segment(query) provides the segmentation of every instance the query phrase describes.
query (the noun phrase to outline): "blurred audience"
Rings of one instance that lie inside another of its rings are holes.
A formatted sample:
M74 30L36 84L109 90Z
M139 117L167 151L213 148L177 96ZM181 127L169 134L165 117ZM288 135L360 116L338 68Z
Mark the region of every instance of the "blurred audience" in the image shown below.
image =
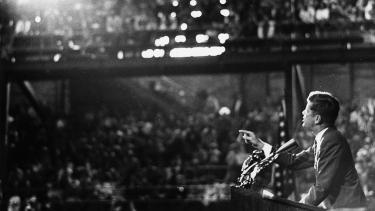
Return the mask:
M0 5L10 11L6 13L7 18L3 18L2 24L6 28L12 29L16 35L63 35L67 40L81 35L87 43L94 42L96 36L106 34L125 34L130 43L135 32L145 31L192 30L198 29L223 31L229 33L233 39L239 37L246 37L271 38L277 36L288 36L296 33L305 36L321 35L321 31L334 29L339 30L350 30L354 28L359 31L374 25L375 16L373 0L364 1L360 0L351 1L321 0L280 1L274 0L261 1L205 0L193 0L189 1L167 0L148 1L144 0L107 0L103 1L85 0L74 1L68 0L55 3L46 3L42 5L35 4L31 5L31 2L23 1ZM185 23L187 27L184 29L180 28ZM304 25L311 26L313 31ZM150 40L151 44L155 40Z
M374 39L375 19L374 0L361 1L315 0L281 1L277 0L258 1L219 0L193 0L189 1L173 0L158 0L154 1L138 0L106 0L102 1L90 0L46 2L42 4L29 2L24 0L6 3L0 3L0 11L7 10L0 17L0 27L2 34L0 45L1 49L1 58L11 59L12 48L51 49L77 53L90 58L106 58L114 56L123 48L127 47L126 53L122 52L118 55L119 59L136 57L141 55L141 51L155 46L162 38L164 44L157 44L159 48L168 45L196 45L195 35L204 34L208 35L207 43L211 45L222 45L226 40L259 39L312 38L323 38L328 36L347 35L362 35L365 42L372 43ZM180 37L176 40L176 35L184 35L184 38Z
M46 127L28 106L19 106L11 110L10 126L9 130L8 189L15 195L19 195L24 198L31 196L21 194L32 193L41 201L53 202L64 200L71 201L97 199L108 200L121 196L138 199L174 197L197 197L191 192L186 195L168 194L162 191L139 191L146 187L169 187L210 184L215 182L228 184L235 183L240 171L241 165L248 155L248 149L236 139L238 128L251 128L259 132L259 136L275 142L277 133L277 107L271 105L250 109L246 118L231 116L227 112L219 115L218 111L208 111L203 108L193 114L169 114L144 110L136 110L123 113L103 107L76 116L62 117L53 120L54 127ZM363 186L368 197L374 197L375 171L375 147L372 142L375 132L374 121L375 99L370 99L362 105L345 104L338 121L338 129L345 133L350 143ZM297 131L297 137L302 147L307 147L305 140L313 138L304 131ZM311 181L310 174L300 173L297 180L301 188ZM202 198L206 191L200 192Z
M229 170L236 174L233 170L240 166L247 155L243 145L235 142L237 121L249 125L252 120L233 119L228 112L219 114L217 110L208 109L204 106L193 114L167 114L159 112L152 112L156 109L134 111L123 113L105 108L78 115L50 120L53 126L46 127L45 123L41 122L31 108L22 105L12 108L9 137L9 182L7 186L17 194L21 194L23 190L32 190L37 194L45 193L42 200L68 200L109 199L115 194L123 194L115 192L122 187L131 188L178 185L191 185L212 184L212 182L235 182L235 176L226 176L226 164L230 165ZM166 197L158 194L152 197ZM151 197L146 195L140 197Z

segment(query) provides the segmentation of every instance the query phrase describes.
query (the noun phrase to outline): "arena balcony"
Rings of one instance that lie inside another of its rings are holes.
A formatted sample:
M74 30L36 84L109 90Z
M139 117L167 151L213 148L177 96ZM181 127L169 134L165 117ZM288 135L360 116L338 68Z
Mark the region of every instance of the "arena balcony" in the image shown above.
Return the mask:
M51 71L58 72L67 77L83 74L88 71L93 74L97 73L102 74L131 76L138 75L173 74L182 74L187 71L191 73L204 73L243 72L252 69L256 71L280 71L292 64L301 63L358 62L373 61L375 36L372 21L357 23L350 23L344 28L339 31L333 29L334 23L305 24L301 23L284 23L277 28L274 36L267 38L260 38L256 36L245 36L246 33L240 34L234 34L221 28L180 30L149 30L118 33L96 33L89 36L77 35L67 37L59 35L18 35L14 37L9 49L5 65L12 75L16 78L20 76L28 78L41 77L49 77ZM189 64L189 68L183 67Z
M136 31L129 33L96 33L89 36L77 35L66 37L59 35L21 35L15 36L10 47L10 57L17 61L20 59L25 61L34 60L22 57L28 54L32 55L39 54L41 55L57 53L64 54L68 59L71 54L75 60L78 56L90 56L94 57L106 55L110 60L112 56L119 59L142 57L142 51L149 49L157 48L166 51L174 48L183 47L212 46L224 46L229 48L231 52L238 53L246 49L250 51L255 51L260 48L272 51L279 49L295 48L300 46L313 48L327 46L343 46L361 44L367 44L371 45L374 36L371 32L371 28L374 28L372 22L356 23L351 23L345 28L340 31L332 29L333 23L328 23L323 24L284 23L279 25L274 36L262 39L256 36L244 36L250 32L242 31L243 34L232 34L222 29L199 29L182 31L178 30L154 30ZM362 28L365 27L366 31L361 31ZM371 38L366 40L366 36Z

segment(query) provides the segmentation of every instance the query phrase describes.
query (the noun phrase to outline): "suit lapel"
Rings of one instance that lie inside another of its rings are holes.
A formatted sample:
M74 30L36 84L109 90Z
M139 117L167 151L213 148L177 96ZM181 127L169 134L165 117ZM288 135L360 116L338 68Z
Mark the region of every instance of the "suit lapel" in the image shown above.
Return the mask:
M314 168L317 172L317 142L314 138L313 152L314 150Z
M333 130L335 130L335 127L328 127L328 128L324 133L321 138L321 141L319 149L318 150L317 144L317 140L314 140L314 157L315 155L314 164L314 168L317 172L319 167L320 153L323 147L324 143L325 136Z
M322 148L322 145L324 140L324 136L323 136L321 141L322 141L319 148L318 147L316 143L315 149L316 147L315 152L315 162L314 166L317 168L315 168L318 172L320 157L320 152Z

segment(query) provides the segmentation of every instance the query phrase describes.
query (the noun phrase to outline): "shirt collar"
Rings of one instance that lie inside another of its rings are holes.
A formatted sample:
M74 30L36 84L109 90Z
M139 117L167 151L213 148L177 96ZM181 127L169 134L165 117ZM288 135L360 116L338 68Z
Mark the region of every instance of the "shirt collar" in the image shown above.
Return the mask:
M327 130L328 128L329 127L325 128L318 133L315 137L315 139L317 142L321 142L322 141L322 137Z

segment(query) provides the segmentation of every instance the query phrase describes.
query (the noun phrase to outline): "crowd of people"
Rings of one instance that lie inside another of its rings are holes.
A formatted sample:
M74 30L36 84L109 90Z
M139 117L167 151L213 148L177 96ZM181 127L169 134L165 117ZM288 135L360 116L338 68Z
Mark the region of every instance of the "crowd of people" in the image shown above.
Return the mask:
M349 117L345 123L347 124L346 131L349 136L350 134L352 148L356 153L355 155L357 163L357 168L361 177L363 186L365 193L370 196L374 196L374 191L375 184L373 179L371 179L375 177L375 170L374 166L375 158L375 146L373 142L375 135L374 119L375 103L374 99L369 99L364 104L351 112Z
M66 36L76 34L99 33L117 33L144 30L177 30L182 23L186 23L188 27L199 28L216 26L221 27L231 27L232 24L243 25L255 24L257 26L261 26L267 23L272 26L290 22L315 23L331 21L344 23L370 21L374 19L374 1L370 0L364 1L360 0L356 1L318 0L282 1L246 1L230 0L226 1L210 0L202 0L182 1L174 0L140 1L127 0L85 1L68 1L42 5L37 3L31 4L26 1L18 1L23 3L12 5L15 9L15 33L32 34L62 34ZM191 11L202 11L200 16L191 16Z
M203 197L204 189L198 194L187 187L196 185L209 184L216 182L229 184L235 182L240 171L240 167L248 152L243 145L236 142L236 124L229 115L209 114L199 113L179 115L173 114L167 114L148 109L123 113L104 108L87 112L79 116L73 117L60 118L44 124L29 107L20 106L12 110L9 138L8 179L7 187L11 192L24 196L32 193L45 197L41 199L72 200L110 199L115 195L121 195L135 199L183 197L194 198ZM246 124L267 123L261 121L268 119L265 115L270 115L270 113L258 113L253 123L248 120ZM175 189L177 185L186 186L184 193ZM159 188L158 191L141 191L150 187Z
M226 113L210 112L202 112L170 114L150 109L122 112L104 107L88 111L77 116L59 117L48 122L41 121L32 108L25 106L18 106L11 110L9 134L8 173L7 189L11 195L18 195L22 197L38 196L40 201L50 201L111 200L117 196L124 200L135 199L187 198L204 200L208 193L204 185L216 183L231 184L236 183L243 162L251 152L250 148L237 140L237 131L241 128L250 128L260 132L259 136L269 140L272 144L277 144L278 108L272 105L250 110L245 116ZM371 198L374 193L374 176L375 147L372 141L374 137L374 100L370 99L366 104L356 107L345 105L338 121L338 128L345 133L349 140L366 195ZM302 191L312 179L305 173L300 173L297 178ZM300 140L311 138L305 131L300 131L296 133Z
M45 1L41 0L32 3L26 0L20 0L12 2L0 2L0 21L1 35L0 39L1 57L10 60L16 50L33 49L42 49L55 50L54 54L58 54L65 50L64 57L68 58L70 54L79 53L82 57L102 58L128 58L141 57L142 50L168 46L194 46L199 44L196 35L201 34L207 35L208 39L199 42L205 42L210 45L221 45L229 39L234 41L268 39L282 39L299 38L304 39L343 36L361 36L366 43L374 43L374 0L338 1L334 0L262 1L216 0L192 0L188 1L170 0L144 1L126 0L112 0L98 1L94 0L66 1ZM160 38L166 38L163 44L157 44ZM126 52L117 53L124 48Z
M259 137L265 137L275 143L277 138L277 106L253 109L242 117L214 112L206 112L170 114L145 110L141 111L121 112L106 108L101 108L86 112L78 116L60 117L42 121L29 106L19 106L11 111L9 134L8 175L7 190L14 195L19 195L23 198L35 195L41 200L65 200L112 199L114 195L132 198L166 198L170 197L195 198L193 191L174 189L177 185L191 186L217 182L232 183L236 181L242 162L248 155L249 149L236 142L237 130L241 128L250 128L261 133ZM374 0L307 0L287 1L193 0L189 1L167 0L107 0L71 1L44 2L44 4L30 3L26 1L0 2L0 27L2 35L7 35L6 28L10 29L12 35L60 35L68 39L79 36L86 46L107 42L102 34L125 34L126 44L132 44L139 36L134 36L137 32L152 31L179 31L184 22L188 30L199 29L209 29L228 32L235 38L247 37L266 38L300 33L304 36L308 33L317 35L323 30L349 30L354 27L358 30L367 30L375 18ZM374 196L375 172L374 119L375 100L371 99L361 105L353 106L348 104L343 111L337 127L348 137L364 189L367 196ZM310 174L298 174L302 186L311 181ZM164 187L165 191L138 191L145 187ZM0 36L0 47L12 42L5 36ZM312 137L301 130L297 135L302 139ZM191 11L202 11L201 17L192 17Z
M264 1L214 0L195 0L187 1L171 0L143 1L126 0L84 1L61 1L53 2L41 0L37 2L19 1L0 5L7 9L7 17L1 22L3 30L9 28L15 35L61 35L68 39L79 37L88 45L100 42L105 42L105 38L97 35L108 34L123 34L127 39L129 44L134 43L134 34L138 32L148 33L144 31L173 31L203 29L211 36L223 31L229 33L232 39L240 37L245 38L251 37L264 38L269 38L277 36L304 35L310 36L319 35L321 31L350 31L355 27L354 31L371 30L374 18L374 0L340 1L332 0ZM153 43L154 39L148 42Z

